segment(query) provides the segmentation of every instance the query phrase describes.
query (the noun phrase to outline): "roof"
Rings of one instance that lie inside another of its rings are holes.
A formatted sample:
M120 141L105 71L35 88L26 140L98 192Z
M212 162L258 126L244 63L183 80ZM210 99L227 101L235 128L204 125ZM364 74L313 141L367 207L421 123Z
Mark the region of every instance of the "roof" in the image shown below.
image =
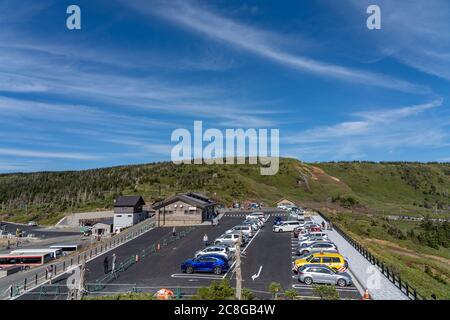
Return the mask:
M137 205L145 205L145 203L142 197L140 196L120 196L115 200L114 207L133 207Z
M283 202L284 201L288 201L292 203L294 203L294 202L286 198L282 198L280 199L275 203Z
M181 193L164 200L165 201L158 202L153 204L153 209L158 209L168 205L177 201L181 201L186 203L203 209L209 206L215 205L216 203L207 197L201 194L195 193Z
M111 225L113 225L113 219L109 219L101 221L100 221L94 224L93 227L98 224Z

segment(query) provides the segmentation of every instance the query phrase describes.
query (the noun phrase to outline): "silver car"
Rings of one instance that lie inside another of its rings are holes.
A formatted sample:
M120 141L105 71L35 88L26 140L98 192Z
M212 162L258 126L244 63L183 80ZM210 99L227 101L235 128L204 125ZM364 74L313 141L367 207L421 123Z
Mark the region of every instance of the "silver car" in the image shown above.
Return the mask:
M197 258L201 256L210 254L214 254L222 256L228 260L229 260L233 259L234 253L229 250L226 246L208 246L208 247L202 250L197 251L195 254L195 258Z
M334 243L330 242L325 242L321 241L323 242L315 242L305 247L299 247L297 251L297 254L301 256L306 254L310 254L324 252L338 252L338 248L337 247Z
M314 283L318 283L329 284L337 285L341 287L345 287L352 284L352 279L350 275L346 273L337 271L325 265L308 264L301 267L298 271L298 281L310 285Z
M251 226L249 225L238 225L226 231L226 234L243 232L242 233L242 234L248 237L253 237L253 231Z
M328 238L322 237L311 237L311 238L304 240L299 241L298 243L298 247L306 247L316 242L331 242Z

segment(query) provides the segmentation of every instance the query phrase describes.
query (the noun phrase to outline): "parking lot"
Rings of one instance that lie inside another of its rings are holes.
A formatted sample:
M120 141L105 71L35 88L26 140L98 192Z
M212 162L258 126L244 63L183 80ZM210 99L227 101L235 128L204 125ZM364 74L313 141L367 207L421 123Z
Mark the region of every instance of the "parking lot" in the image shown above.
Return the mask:
M112 253L116 254L116 265L137 255L149 247L160 244L160 249L153 253L143 257L124 271L119 273L117 278L111 280L93 293L102 295L116 292L139 291L147 291L154 292L161 288L176 290L186 297L195 294L199 287L208 286L212 281L226 278L231 280L231 284L235 286L234 262L230 262L231 268L219 276L212 273L195 273L191 274L183 273L180 268L181 263L187 259L192 258L195 252L205 247L202 237L206 234L211 242L231 228L242 223L245 218L245 213L234 212L225 214L220 221L219 225L206 225L193 227L185 237L163 244L172 234L172 227L156 228L129 242L107 253L110 262L112 258ZM274 216L281 216L277 213L271 215L264 227L258 230L242 250L242 271L243 287L252 290L257 297L265 299L271 298L268 288L271 282L281 283L283 290L295 289L301 297L314 297L312 286L300 283L292 271L292 264L296 257L297 239L293 238L292 232L276 233L272 231ZM67 290L65 286L67 275L55 279L52 286L47 285L45 289L39 288L28 294L21 297L21 299L65 299ZM86 282L91 286L105 277L103 262L106 255L102 255L89 262ZM342 288L336 287L342 299L360 299L361 295L353 285ZM180 227L175 230L180 233L188 227ZM281 214L283 220L289 219L286 214Z

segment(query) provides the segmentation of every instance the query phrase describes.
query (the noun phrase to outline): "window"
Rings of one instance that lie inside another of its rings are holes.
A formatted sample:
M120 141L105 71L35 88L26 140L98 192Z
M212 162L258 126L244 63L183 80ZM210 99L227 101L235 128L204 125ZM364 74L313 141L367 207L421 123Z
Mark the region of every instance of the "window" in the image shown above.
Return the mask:
M340 263L341 261L340 262L340 258L336 257L333 257L332 260L333 263Z
M121 218L123 216L121 215L116 215L116 217Z
M309 262L314 263L320 263L320 258L317 257L310 260L312 261Z
M328 257L323 257L322 259L323 263L332 263L332 258Z
M329 274L331 273L328 269L322 268L317 268L317 272L323 274Z
M128 217L132 217L132 215L127 215Z

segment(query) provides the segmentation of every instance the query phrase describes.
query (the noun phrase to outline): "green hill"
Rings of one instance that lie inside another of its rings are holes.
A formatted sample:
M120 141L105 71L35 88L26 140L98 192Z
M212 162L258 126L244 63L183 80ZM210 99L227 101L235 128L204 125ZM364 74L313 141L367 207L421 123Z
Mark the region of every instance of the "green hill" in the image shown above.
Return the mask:
M110 208L116 196L122 194L142 194L147 202L152 202L158 199L178 192L197 191L203 192L223 204L229 205L234 201L262 201L268 205L274 205L279 198L286 197L303 204L312 206L321 205L352 207L394 214L409 212L414 214L447 210L450 206L449 194L450 190L450 164L388 163L328 163L306 164L294 159L283 158L280 162L280 170L276 176L260 176L258 165L175 165L169 162L107 168L81 171L8 174L0 175L0 213L3 219L18 221L38 220L42 223L53 223L69 212L85 211Z

